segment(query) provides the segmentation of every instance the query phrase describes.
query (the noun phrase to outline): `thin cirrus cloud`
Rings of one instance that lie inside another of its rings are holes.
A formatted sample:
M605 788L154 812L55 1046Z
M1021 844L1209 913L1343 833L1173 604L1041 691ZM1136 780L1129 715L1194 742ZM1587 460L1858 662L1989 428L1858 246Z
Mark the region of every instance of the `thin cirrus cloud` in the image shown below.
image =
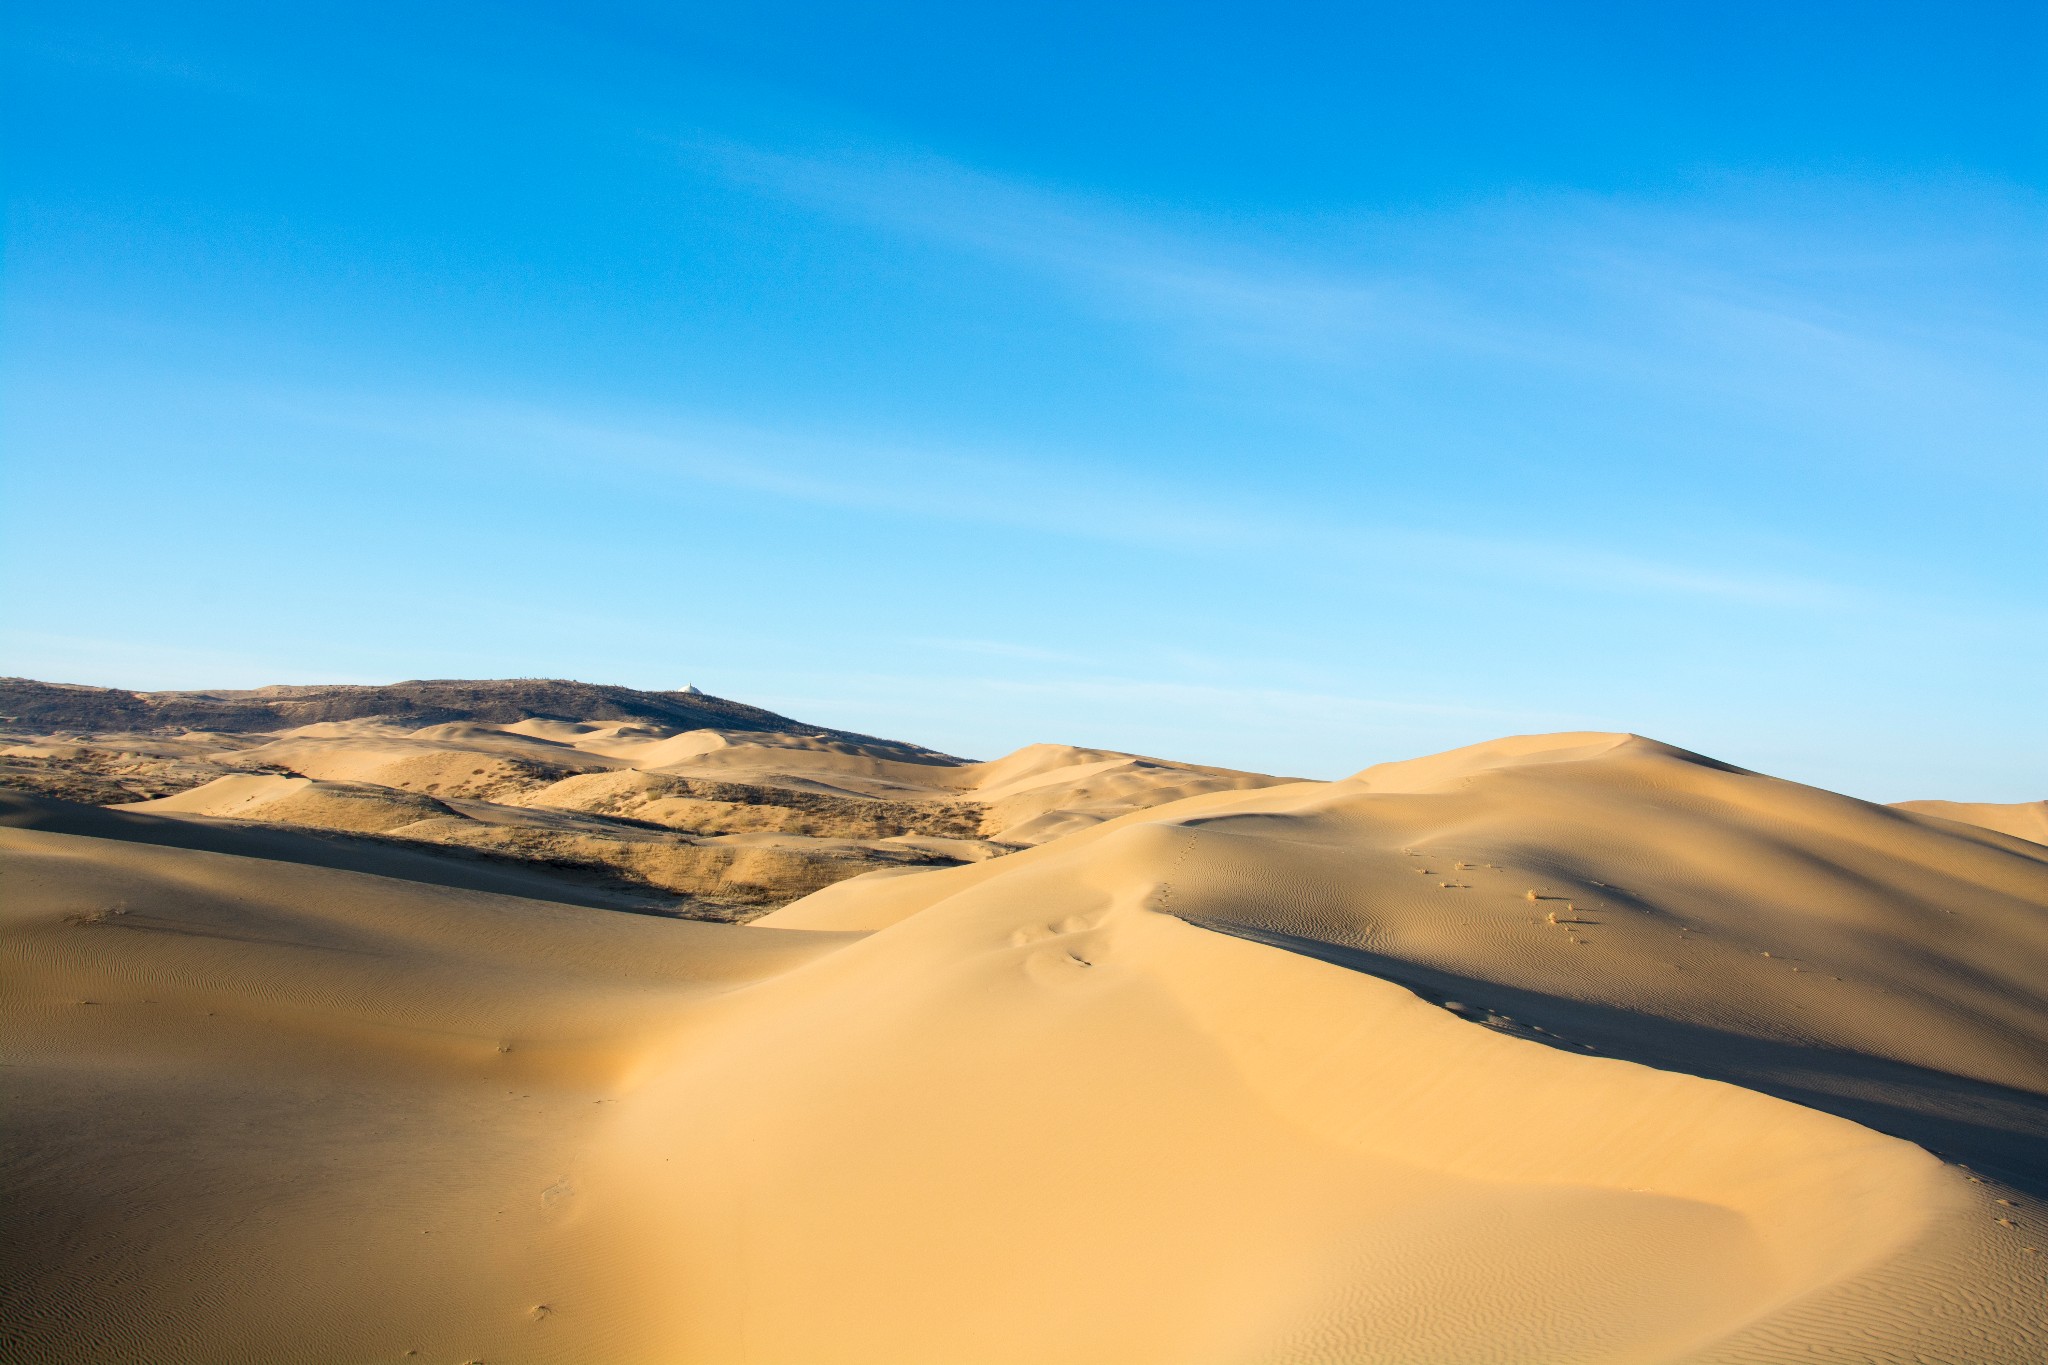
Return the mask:
M1278 262L1232 264L1217 253L1105 206L1017 184L933 157L852 152L833 157L802 156L726 140L701 138L679 144L686 163L758 191L867 225L997 257L1067 280L1092 304L1198 327L1217 342L1274 348L1311 358L1335 359L1351 353L1358 340L1396 320L1417 327L1425 311L1411 299L1393 307L1394 284L1328 278L1286 269Z
M1898 450L1901 421L1912 435L1977 439L1980 459L2038 475L2038 463L1999 456L2020 427L2000 414L2041 409L2032 384L2048 353L2025 308L2029 203L1989 186L1949 186L1939 214L1908 196L1873 204L1867 190L1726 183L1706 187L1700 204L1648 203L1561 193L1412 215L1362 212L1309 224L1310 246L1287 242L1286 224L1235 233L1159 224L1110 204L992 176L933 156L855 149L807 156L708 136L678 143L685 164L757 192L877 229L1008 262L1066 283L1080 305L1156 329L1175 352L1260 356L1321 382L1424 361L1512 367L1694 404L1741 402L1798 431L1846 426L1867 437L1858 459ZM2011 278L2019 294L1984 289L1980 280Z
M1422 573L1480 581L1508 579L1614 595L1696 597L1797 610L1839 609L1857 597L1844 587L1796 575L1727 570L1666 562L1576 539L1565 554L1549 541L1336 521L1288 506L1226 509L1183 494L1143 472L1092 469L1079 459L1061 459L1058 480L1044 477L1050 459L789 432L741 423L641 414L627 420L530 405L369 394L299 394L271 394L269 407L296 422L404 442L449 459L524 463L540 472L571 466L716 486L763 498L932 521L990 525L1085 541L1166 549L1201 556L1279 550L1306 562L1406 576ZM1142 515L1106 514L1103 508L1143 508Z

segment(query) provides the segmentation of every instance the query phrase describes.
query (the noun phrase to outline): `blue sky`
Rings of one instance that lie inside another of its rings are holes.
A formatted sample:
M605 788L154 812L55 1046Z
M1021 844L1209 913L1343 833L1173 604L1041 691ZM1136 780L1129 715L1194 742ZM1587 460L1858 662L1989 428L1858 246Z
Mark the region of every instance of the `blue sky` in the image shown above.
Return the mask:
M1873 799L2048 796L2048 269L2044 269L2048 10L2025 4L334 6L17 4L10 34L4 336L6 672L136 688L531 674L705 690L980 757L1047 738L1318 777L1516 731L1625 728Z

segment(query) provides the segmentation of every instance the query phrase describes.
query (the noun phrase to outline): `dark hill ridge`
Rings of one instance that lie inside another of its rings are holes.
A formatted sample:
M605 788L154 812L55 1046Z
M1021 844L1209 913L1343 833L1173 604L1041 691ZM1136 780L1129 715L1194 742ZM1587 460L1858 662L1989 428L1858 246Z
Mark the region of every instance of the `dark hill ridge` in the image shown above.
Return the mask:
M909 761L952 764L962 761L921 747L803 723L764 709L692 691L653 692L559 679L415 680L385 685L272 686L257 689L147 692L6 678L0 680L0 726L16 730L98 733L200 730L231 733L265 732L322 722L381 718L421 727L460 722L500 726L534 718L570 721L632 721L669 728L798 733L888 750Z

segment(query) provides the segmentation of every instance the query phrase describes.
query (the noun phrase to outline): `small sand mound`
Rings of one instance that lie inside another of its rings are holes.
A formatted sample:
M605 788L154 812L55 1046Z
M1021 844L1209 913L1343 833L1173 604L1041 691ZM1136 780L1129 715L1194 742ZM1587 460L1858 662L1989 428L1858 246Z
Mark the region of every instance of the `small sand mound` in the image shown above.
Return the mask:
M364 833L384 833L433 818L460 818L450 807L431 797L378 786L315 781L298 777L252 775L226 777L176 796L132 805L127 809L148 814L191 814L299 825Z

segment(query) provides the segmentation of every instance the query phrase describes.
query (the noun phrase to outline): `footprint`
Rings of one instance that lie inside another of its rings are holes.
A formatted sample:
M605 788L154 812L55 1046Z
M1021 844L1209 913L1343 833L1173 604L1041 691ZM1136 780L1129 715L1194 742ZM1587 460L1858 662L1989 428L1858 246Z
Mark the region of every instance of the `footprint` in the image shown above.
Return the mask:
M1092 968L1096 963L1079 953L1056 947L1049 947L1033 952L1024 960L1025 973L1034 980L1047 985L1072 985L1082 972Z

